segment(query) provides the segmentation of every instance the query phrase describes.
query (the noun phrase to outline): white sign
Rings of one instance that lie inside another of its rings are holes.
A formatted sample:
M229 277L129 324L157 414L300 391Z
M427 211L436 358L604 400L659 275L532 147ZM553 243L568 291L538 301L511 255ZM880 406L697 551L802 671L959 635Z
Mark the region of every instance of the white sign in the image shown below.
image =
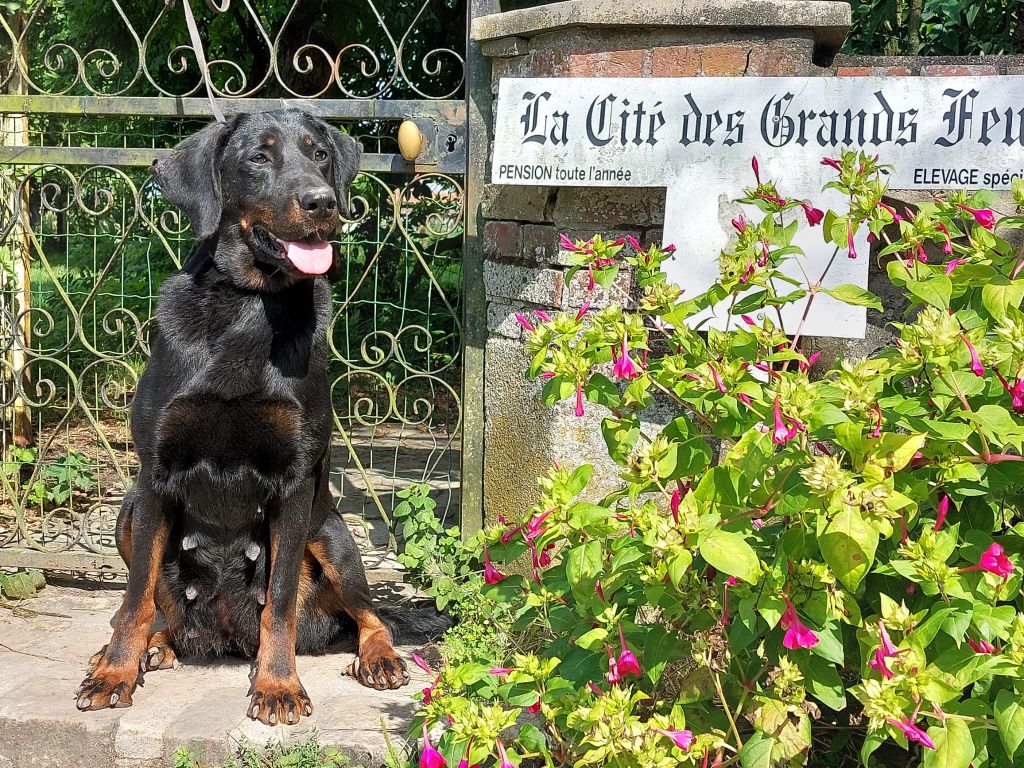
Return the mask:
M808 200L818 208L845 211L845 199L834 190L820 191L836 174L821 158L838 156L843 148L863 149L895 167L888 186L893 189L1009 188L1012 178L1024 176L1024 77L985 77L975 78L802 78L504 79L500 80L491 181L509 185L615 187L667 187L663 243L677 245L677 254L667 266L668 276L692 297L706 290L718 279L718 256L734 232L730 222L742 207L730 201L755 184L750 159L758 157L762 179L778 181L782 196ZM864 337L866 309L847 305L822 294L816 299L803 330L810 335ZM844 249L830 271L825 286L852 283L866 287L870 258L864 227L855 242L858 258L849 260ZM803 268L816 281L834 250L823 242L820 229L803 225L795 243L804 248ZM787 330L793 333L804 307L802 301L782 313ZM728 321L725 307L712 310L712 324L725 328ZM785 263L784 273L805 283L796 260Z

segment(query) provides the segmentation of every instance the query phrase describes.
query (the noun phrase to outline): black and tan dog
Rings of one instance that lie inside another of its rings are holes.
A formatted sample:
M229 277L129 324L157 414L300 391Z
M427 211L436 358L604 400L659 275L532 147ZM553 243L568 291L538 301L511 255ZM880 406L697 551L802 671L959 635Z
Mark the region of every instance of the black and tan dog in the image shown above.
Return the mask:
M130 706L140 671L170 668L177 657L232 654L254 659L249 715L268 724L296 722L313 708L296 672L295 654L321 651L355 623L359 654L350 671L363 684L384 690L408 683L406 665L393 649L391 633L372 604L363 566L350 532L332 508L328 474L332 411L326 368L332 307L327 275L335 258L330 242L360 160L361 145L331 126L298 110L234 116L228 123L207 126L153 165L163 195L186 212L199 241L184 267L161 286L151 356L132 403L132 434L141 465L137 483L126 496L117 524L117 546L129 569L127 590L109 644L96 655L76 698L79 710ZM167 629L151 634L157 609L163 613Z

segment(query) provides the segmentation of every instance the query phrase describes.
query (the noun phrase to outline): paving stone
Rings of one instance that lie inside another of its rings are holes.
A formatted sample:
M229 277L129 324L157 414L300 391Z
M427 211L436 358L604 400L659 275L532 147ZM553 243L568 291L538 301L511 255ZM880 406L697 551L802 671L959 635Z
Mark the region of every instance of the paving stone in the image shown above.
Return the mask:
M148 672L134 695L133 707L82 713L75 708L74 693L83 676L87 658L109 640L111 617L122 599L120 590L86 590L50 585L27 606L38 612L62 614L70 618L41 615L22 617L7 611L0 614L0 633L7 648L0 648L0 723L0 768L79 768L166 768L175 749L187 747L206 760L218 761L241 745L301 741L316 731L322 744L333 746L367 766L381 765L386 747L384 731L399 749L403 748L408 725L417 706L410 696L428 684L427 675L410 663L411 685L397 691L377 691L365 688L343 674L353 658L352 643L320 656L298 656L298 672L314 704L314 714L294 726L268 727L246 718L249 662L238 659L209 661L185 660L179 669ZM415 647L402 645L400 652L408 659Z

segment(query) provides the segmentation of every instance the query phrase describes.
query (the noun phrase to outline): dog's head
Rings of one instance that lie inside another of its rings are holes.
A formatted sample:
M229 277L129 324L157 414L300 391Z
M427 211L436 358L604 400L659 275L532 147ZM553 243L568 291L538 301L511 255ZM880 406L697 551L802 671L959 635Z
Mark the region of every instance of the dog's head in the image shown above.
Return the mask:
M200 241L219 235L217 257L237 281L249 287L271 289L301 278L325 274L333 264L334 252L329 240L337 228L339 212L347 213L348 188L358 170L362 148L360 143L319 119L296 109L233 116L227 123L209 125L174 148L168 156L155 162L152 169L164 195L184 211Z

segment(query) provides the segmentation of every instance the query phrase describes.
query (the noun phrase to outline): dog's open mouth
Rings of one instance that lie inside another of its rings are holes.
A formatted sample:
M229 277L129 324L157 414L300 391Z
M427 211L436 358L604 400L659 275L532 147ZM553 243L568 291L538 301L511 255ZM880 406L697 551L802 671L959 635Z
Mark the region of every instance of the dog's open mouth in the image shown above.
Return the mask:
M253 237L260 248L270 255L287 260L300 272L311 275L320 275L326 273L333 263L333 246L314 234L299 240L282 240L262 226L257 225L252 228Z

